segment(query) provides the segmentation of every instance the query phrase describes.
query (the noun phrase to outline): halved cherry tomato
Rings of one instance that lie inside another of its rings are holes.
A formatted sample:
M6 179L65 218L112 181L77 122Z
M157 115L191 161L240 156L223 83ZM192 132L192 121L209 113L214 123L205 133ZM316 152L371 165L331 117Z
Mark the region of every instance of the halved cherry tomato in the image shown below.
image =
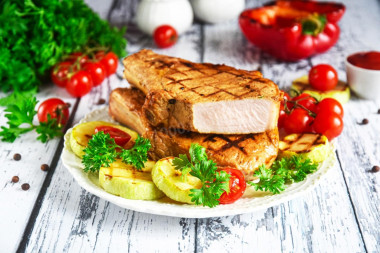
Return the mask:
M67 75L72 64L71 62L67 61L66 61L58 64L52 68L51 75L52 82L59 87L65 87L67 83L68 80Z
M171 46L175 44L178 39L178 35L176 31L172 26L168 25L161 25L155 29L153 36L155 42L158 47L162 48L166 48Z
M332 66L325 64L321 64L314 66L309 72L309 82L312 87L318 90L322 91L326 91L334 89L338 82L338 75L336 71Z
M104 67L101 63L97 62L88 62L90 61L83 63L83 70L87 71L91 76L93 82L93 86L97 86L101 84L106 77L106 72Z
M288 115L287 115L284 121L284 127L285 131L289 134L294 133L302 133L309 132L311 131L310 126L310 125L313 120L313 119L308 113L306 110L300 108L296 108L292 110L292 112Z
M319 113L318 113L313 122L312 127L315 132L324 135L330 140L340 135L343 130L343 121L341 117L336 113L332 111L323 111Z
M50 116L50 118L54 118L57 119L57 123L60 125L65 125L69 117L69 112L67 104L65 102L58 98L50 98L41 103L37 111L38 120L41 122L47 122L48 118L48 113Z
M84 70L80 70L74 74L68 81L66 85L66 89L72 96L77 97L81 97L85 95L90 92L90 91L93 86L93 82L90 74Z
M246 184L245 179L243 173L239 170L231 168L223 168L220 170L224 171L230 175L230 179L229 184L230 191L228 193L224 192L219 199L219 203L222 204L229 204L234 202L240 198L243 195L246 188Z
M110 137L114 139L116 144L122 147L131 139L131 136L127 133L117 128L109 126L99 126L95 128L95 133L102 131L106 134L108 133L110 136Z
M344 115L344 111L342 105L336 100L332 98L326 98L319 102L316 108L316 112L317 114L321 112L327 111L328 112L334 112L338 114L342 119Z
M303 93L293 98L292 101L298 102L297 103L297 104L302 106L311 111L314 112L316 111L316 107L317 101L313 96L312 98L309 94Z
M118 63L118 58L113 52L109 52L106 54L105 55L104 51L99 51L95 56L96 59L103 65L106 72L106 75L109 76L115 73L117 69Z

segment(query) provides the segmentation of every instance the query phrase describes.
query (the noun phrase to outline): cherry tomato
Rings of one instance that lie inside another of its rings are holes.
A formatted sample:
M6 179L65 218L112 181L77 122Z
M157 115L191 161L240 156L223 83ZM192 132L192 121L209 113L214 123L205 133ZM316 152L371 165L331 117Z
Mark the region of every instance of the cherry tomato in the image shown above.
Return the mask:
M95 133L102 131L103 132L106 134L108 133L110 136L110 137L114 139L116 144L123 147L131 138L131 136L127 133L117 128L109 126L99 126L95 128Z
M59 87L65 87L68 80L67 77L68 72L69 74L69 69L72 64L71 62L65 61L66 62L62 62L53 67L51 73L51 78L54 84L58 86Z
M101 84L106 77L106 72L103 65L101 63L97 62L89 62L89 61L83 64L83 70L87 71L91 76L93 83L94 86L97 86Z
M230 179L229 184L230 191L228 193L224 192L219 199L220 204L229 204L234 202L240 198L243 195L246 188L246 184L245 179L243 173L239 170L231 168L223 168L220 170L224 171L230 175Z
M325 135L329 140L330 140L340 135L343 129L343 121L341 117L336 113L331 111L330 112L326 111L321 111L321 112L317 114L312 125L313 130L317 133Z
M306 110L300 108L296 108L292 110L292 112L288 115L287 115L284 121L284 127L285 131L289 134L294 133L302 133L309 132L311 131L310 126L310 125L313 120L313 119L308 113Z
M103 66L106 72L106 75L109 76L115 73L117 69L118 63L118 57L112 52L108 52L106 55L103 51L99 51L95 56Z
M178 35L176 31L172 26L168 25L161 25L155 29L153 36L155 42L158 47L162 48L166 48L171 46L175 44L178 39Z
M296 101L297 103L298 104L315 113L316 107L317 100L309 95L310 94L303 93L293 98L292 101Z
M334 112L340 116L342 119L344 115L344 111L342 105L336 100L332 98L326 98L319 102L316 108L316 112L317 114L321 112L327 111L328 112Z
M87 55L83 55L83 53L79 52L75 52L71 54L70 54L68 58L68 60L72 62L73 63L75 63L79 58L79 62L81 66L82 65L86 62L88 61L88 57Z
M56 98L50 98L41 103L37 111L38 120L41 122L47 122L48 118L48 113L50 116L50 118L54 118L57 119L58 124L62 125L66 124L67 121L69 117L69 112L68 107L66 103L60 99Z
M334 89L338 82L338 75L336 71L332 66L325 64L321 64L314 66L309 72L309 82L311 86L315 89L322 91L326 91Z
M290 102L286 102L291 100L291 99L288 93L283 91L283 100L281 101L279 114L278 125L279 128L282 128L283 126L284 121L287 114L286 114L285 110L288 109L288 110L292 108L292 104ZM285 101L287 104L287 108L285 108Z
M84 70L80 70L74 74L68 81L66 87L66 89L69 93L70 94L75 97L81 97L88 93L91 89L93 85L93 82L90 74Z

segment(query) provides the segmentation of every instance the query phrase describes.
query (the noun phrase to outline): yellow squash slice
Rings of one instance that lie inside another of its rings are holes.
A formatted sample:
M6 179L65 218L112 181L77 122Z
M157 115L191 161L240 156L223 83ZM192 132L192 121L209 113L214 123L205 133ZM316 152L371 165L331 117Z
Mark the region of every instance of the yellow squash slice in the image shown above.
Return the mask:
M77 156L81 158L84 154L83 149L87 146L89 141L92 137L93 134L95 134L95 128L99 126L111 126L119 129L127 133L131 136L131 140L135 140L138 136L138 134L134 131L133 131L128 128L118 125L107 122L99 121L90 121L92 122L88 122L80 124L74 127L71 133L70 140L70 146L72 150Z
M292 134L285 137L279 143L279 158L285 157L289 157L295 155L299 156L307 160L307 158L316 163L320 163L326 159L330 151L329 144L327 137L323 135L311 133L305 133L303 134Z
M133 166L126 164L118 160L113 163L107 168L102 167L99 172L99 182L101 186L105 191L110 193L127 199L144 200L153 200L161 198L164 196L164 193L158 189L152 180L152 176L151 171L155 164L152 160L145 163L145 167L140 171L136 170Z
M305 93L309 94L314 97L319 101L323 99L328 97L333 98L340 102L342 104L346 103L349 101L350 97L350 90L347 84L339 80L337 85L334 89L329 91L324 91L326 92L316 90L309 85L308 76L305 75L293 81L291 88L291 89L295 91L295 93ZM295 94L290 94L293 95Z
M181 172L175 169L172 163L173 157L169 158L165 158L158 161L155 165L152 170L152 177L153 181L159 189L165 193L168 197L179 202L193 204L189 195L191 189L200 189L202 186L201 181L197 178L188 174L185 181L181 176Z

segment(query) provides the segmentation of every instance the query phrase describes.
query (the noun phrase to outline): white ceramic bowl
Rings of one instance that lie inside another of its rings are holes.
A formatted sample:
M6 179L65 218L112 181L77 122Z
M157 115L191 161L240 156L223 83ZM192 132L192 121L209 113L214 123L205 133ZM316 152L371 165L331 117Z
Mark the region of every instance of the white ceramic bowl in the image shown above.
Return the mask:
M376 100L380 100L380 70L372 70L358 67L350 63L346 57L346 65L347 81L352 91L353 91L359 96L365 99Z
M196 17L201 20L208 23L218 23L234 19L237 19L239 15L243 10L245 6L245 0L190 0Z

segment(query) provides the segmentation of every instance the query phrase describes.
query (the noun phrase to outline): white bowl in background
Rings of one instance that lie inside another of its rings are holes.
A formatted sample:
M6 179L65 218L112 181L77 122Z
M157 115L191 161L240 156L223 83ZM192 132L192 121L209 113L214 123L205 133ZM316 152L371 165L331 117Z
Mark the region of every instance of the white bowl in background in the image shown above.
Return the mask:
M353 91L359 96L365 99L374 100L380 100L380 70L375 70L358 67L349 62L347 56L346 61L346 66L347 82L351 89Z
M208 23L218 23L234 19L238 20L237 19L240 14L243 10L245 6L245 0L190 0L196 17L201 20Z

